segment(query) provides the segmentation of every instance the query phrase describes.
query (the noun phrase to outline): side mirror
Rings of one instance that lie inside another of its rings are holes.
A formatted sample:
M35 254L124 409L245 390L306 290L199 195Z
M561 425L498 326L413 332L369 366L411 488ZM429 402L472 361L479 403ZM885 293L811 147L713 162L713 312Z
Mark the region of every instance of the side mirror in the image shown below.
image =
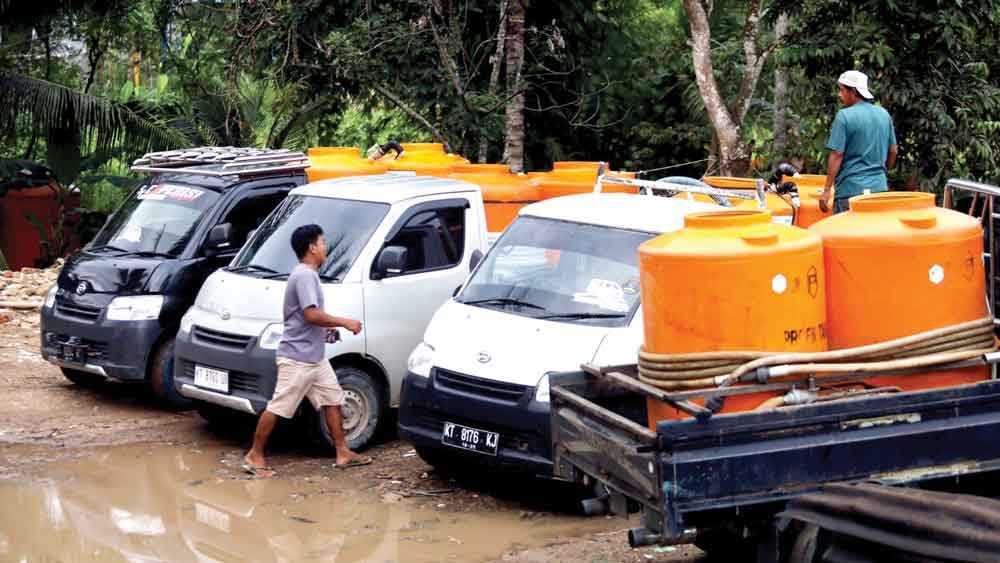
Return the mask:
M372 279L381 279L401 274L405 270L408 254L408 250L402 246L389 246L382 249L375 262L375 266L372 272Z
M479 249L473 251L470 257L470 263L469 270L471 273L482 260L484 255Z
M232 243L232 226L229 222L214 226L209 232L205 245L206 252L217 253L228 249Z

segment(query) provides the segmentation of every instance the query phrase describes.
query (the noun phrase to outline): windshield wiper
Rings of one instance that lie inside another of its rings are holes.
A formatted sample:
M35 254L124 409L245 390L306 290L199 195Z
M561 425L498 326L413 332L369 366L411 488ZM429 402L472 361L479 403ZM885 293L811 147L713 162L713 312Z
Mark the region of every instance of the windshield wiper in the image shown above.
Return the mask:
M327 274L318 274L318 276L322 281L334 283L342 281L341 280L340 276Z
M247 271L252 269L256 271L260 271L275 274L282 274L276 270L267 267L254 264L246 265L234 268L228 268L227 271L237 273ZM281 275L287 275L286 273Z
M120 252L124 253L128 253L131 251L109 244L105 244L88 249L88 251L97 251L108 250Z
M606 313L557 313L536 317L540 319L545 319L560 318L573 320L582 319L608 319L625 318L627 315L623 313L616 313L612 314Z
M134 255L144 257L162 257L171 258L175 257L171 254L155 251L144 250L146 251L128 251L127 254L130 255Z
M532 303L526 302L511 298L486 298L488 299L483 299L467 301L460 301L461 303L469 305L487 304L506 305L513 305L545 311L546 308Z

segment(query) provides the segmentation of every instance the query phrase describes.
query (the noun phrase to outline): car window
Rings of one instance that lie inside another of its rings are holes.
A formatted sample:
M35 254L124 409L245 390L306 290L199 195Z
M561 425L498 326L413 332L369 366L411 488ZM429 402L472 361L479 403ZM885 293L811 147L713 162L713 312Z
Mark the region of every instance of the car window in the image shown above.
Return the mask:
M288 194L284 191L275 193L270 191L256 196L252 194L235 205L219 223L228 223L232 225L233 240L232 249L238 249L243 246L250 232L258 228L271 211L275 209Z
M449 207L418 212L407 220L396 235L385 246L401 246L407 248L407 264L401 275L454 267L462 262L465 248L465 207Z

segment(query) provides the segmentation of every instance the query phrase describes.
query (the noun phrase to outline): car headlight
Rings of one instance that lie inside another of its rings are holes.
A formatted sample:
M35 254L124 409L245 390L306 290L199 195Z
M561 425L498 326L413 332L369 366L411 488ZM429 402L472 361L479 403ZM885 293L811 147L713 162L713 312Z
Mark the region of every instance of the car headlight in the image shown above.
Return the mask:
M189 333L194 323L194 316L191 309L182 317L179 328L179 332L184 333Z
M56 282L48 291L44 299L43 308L52 308L54 305L56 296L58 292L58 285Z
M429 377L431 368L432 368L434 359L434 348L425 342L420 342L411 353L408 360L407 367L409 372L422 377Z
M107 320L130 321L151 320L159 318L163 303L163 295L145 295L143 296L117 297L111 301L107 311Z
M549 375L547 373L541 377L536 387L535 394L535 401L547 403L550 402L550 390Z
M270 350L276 350L278 347L283 336L283 323L273 323L266 326L262 332L258 342L259 348Z

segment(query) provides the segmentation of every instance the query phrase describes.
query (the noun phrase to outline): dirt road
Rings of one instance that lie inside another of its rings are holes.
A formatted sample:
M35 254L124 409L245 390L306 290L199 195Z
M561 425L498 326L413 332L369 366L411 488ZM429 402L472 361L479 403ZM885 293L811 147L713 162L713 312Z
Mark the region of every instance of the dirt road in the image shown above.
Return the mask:
M154 404L140 387L110 383L91 391L73 385L38 355L38 312L16 313L0 327L0 511L0 560L190 561L199 560L236 561L314 560L325 561L521 561L539 563L562 561L598 562L701 561L700 552L694 547L628 549L624 531L636 523L617 518L586 518L574 514L574 491L554 483L485 475L456 478L436 473L416 456L409 446L390 437L367 452L376 457L374 465L343 471L334 470L328 453L288 432L275 444L270 461L279 474L271 480L251 479L238 468L252 428L210 428L194 412L170 412Z

